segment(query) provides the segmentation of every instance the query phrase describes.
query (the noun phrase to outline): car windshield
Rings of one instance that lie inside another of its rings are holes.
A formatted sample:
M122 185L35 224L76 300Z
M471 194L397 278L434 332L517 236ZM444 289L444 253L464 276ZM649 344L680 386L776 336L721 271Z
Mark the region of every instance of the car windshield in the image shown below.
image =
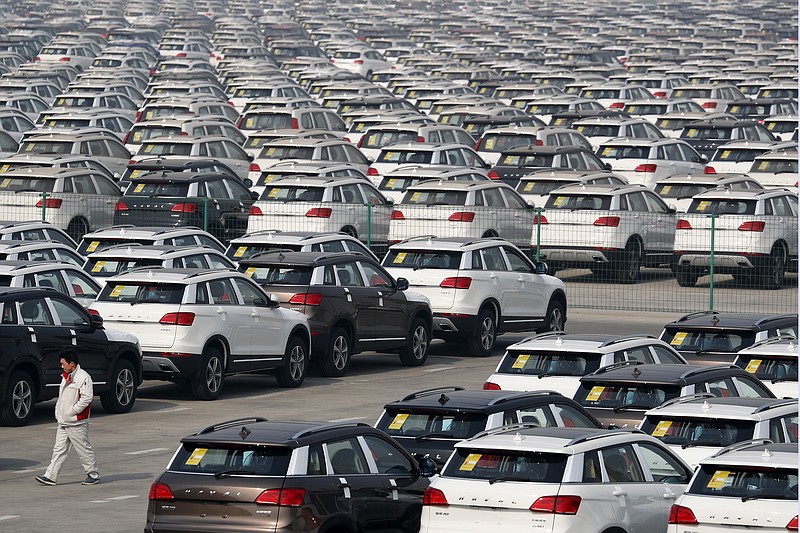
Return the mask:
M655 115L667 113L668 106L667 104L629 104L624 107L625 112L631 115Z
M560 483L565 470L568 456L567 454L537 452L517 450L490 450L457 448L442 473L442 477L448 477L485 480L490 482L505 481L513 482Z
M136 243L144 245L153 244L154 240L140 239L125 239L103 238L93 238L91 239L83 239L79 245L78 252L82 255L87 255L93 252L102 250L119 244L128 243Z
M188 197L189 185L190 184L186 183L145 182L138 180L129 185L125 195L130 196L153 197L153 196L168 197L174 197L184 198Z
M428 412L424 410L390 410L383 414L377 424L378 428L395 437L420 437L424 436L462 440L473 436L485 429L488 415L479 413L466 413L454 411L444 412L435 410Z
M175 455L168 469L168 471L204 474L212 474L218 477L229 475L285 476L287 473L292 450L284 447L270 446L230 445L226 444L210 443L196 444L184 442Z
M314 268L312 266L294 265L248 266L244 270L244 274L259 283L264 284L291 285L310 285L311 279Z
M798 500L798 469L778 468L766 466L720 465L705 465L700 466L687 492L691 494L695 494L728 497L746 499L757 498L780 500Z
M773 381L798 381L798 360L796 356L785 357L780 355L740 354L737 359L736 364L765 382Z
M713 156L712 161L741 162L750 162L754 161L756 157L767 151L766 149L718 149Z
M70 154L74 143L71 141L57 142L59 141L40 141L26 141L21 144L18 153L23 154L29 153L42 154L51 154L55 155Z
M585 210L609 210L611 205L611 196L564 195L554 193L549 195L545 205L545 209Z
M757 199L748 200L703 198L694 198L687 210L687 213L706 214L714 213L718 215L751 215L755 214Z
M533 352L522 350L509 350L503 358L498 369L498 373L520 375L536 375L543 377L547 375L568 376L582 376L595 371L600 367L602 355L598 353L557 352Z
M588 382L582 384L575 397L576 401L585 407L616 408L622 408L629 406L633 408L644 409L652 408L680 395L680 387L669 385L651 385L644 383L607 383Z
M292 159L311 160L313 156L314 150L312 147L305 148L290 146L264 146L258 157L261 158L284 159Z
M664 199L668 198L673 199L685 199L690 198L712 188L712 185L703 185L669 184L657 184L654 191Z
M161 117L167 117L179 115L191 114L191 110L187 107L173 106L158 106L160 107L149 108L144 111L141 118L142 121L152 120Z
M49 118L42 126L46 128L82 128L89 127L91 123L88 119L60 118Z
M421 205L439 205L462 206L466 205L467 192L463 191L431 190L412 190L405 193L402 203L406 204Z
M674 90L671 95L672 98L710 98L712 94L712 89L688 88L680 88Z
M616 125L576 125L575 129L580 133L587 137L617 137L620 127Z
M701 351L717 351L734 353L752 345L755 341L755 331L715 330L706 331L698 330L689 330L677 328L667 328L661 339L668 343L677 350L694 352Z
M650 147L646 146L604 145L598 150L598 154L601 158L610 159L647 159L650 152Z
M56 183L56 179L41 178L31 177L27 178L21 177L2 177L0 180L0 192L52 192Z
M681 138L708 140L726 140L731 138L732 128L697 127L687 127L681 134Z
M181 132L181 128L177 126L172 127L168 126L134 126L126 140L126 144L140 144L144 141L159 137L163 137L173 135L178 136Z
M424 250L390 249L383 262L384 267L400 268L427 269L449 269L458 270L463 252L457 251Z
M176 155L187 156L191 154L192 148L192 144L188 143L173 143L165 142L163 143L148 143L142 144L138 153L138 154L151 155Z
M755 421L749 420L730 420L707 418L687 418L663 416L648 416L639 428L648 434L660 439L667 444L692 446L697 445L719 446L723 447L753 438L755 427Z
M576 183L576 180L521 180L517 185L516 189L520 194L545 195L556 189L566 185Z
M107 259L89 259L83 268L94 277L109 277L126 272L138 267L161 266L163 261L156 259L126 258L124 259L114 258ZM135 254L135 248L131 248L133 254Z
M530 104L527 109L528 113L536 115L551 115L567 111L569 110L569 104Z
M401 142L406 143L418 141L419 137L416 131L396 131L391 130L387 131L371 131L366 133L363 137L360 147L365 148L380 148L395 143Z
M292 244L274 243L272 244L256 244L238 245L232 244L226 252L226 256L236 261L249 258L256 254L276 250L281 250L302 251L302 245L298 244Z
M482 136L477 148L480 151L498 153L506 151L519 146L535 145L537 140L536 135L521 135L497 133L487 133Z
M754 161L750 172L779 173L798 173L798 160L783 159L769 160L764 160Z
M250 114L245 117L240 127L244 129L288 129L292 127L292 118L291 114L285 113L273 113L269 114Z
M324 191L324 187L314 187L294 186L278 185L276 186L268 186L262 193L260 200L265 201L275 201L288 202L292 201L305 202L322 202Z
M142 282L109 282L98 297L98 301L126 303L134 304L147 303L170 304L180 304L187 285L177 284Z
M384 163L398 163L396 164L413 163L427 164L431 163L433 152L427 151L416 151L410 150L406 151L392 150L383 150L375 162Z

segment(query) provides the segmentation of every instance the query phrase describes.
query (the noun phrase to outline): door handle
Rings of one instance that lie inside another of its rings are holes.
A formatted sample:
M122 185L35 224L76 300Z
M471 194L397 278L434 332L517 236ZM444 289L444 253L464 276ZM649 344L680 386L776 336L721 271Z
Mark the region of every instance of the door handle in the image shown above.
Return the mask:
M668 500L672 500L676 499L677 495L673 493L669 492L670 493L665 493L663 496L664 499Z
M256 311L252 312L250 316L255 318L259 317L259 315Z
M497 279L497 275L493 274L490 274L489 277L491 279Z
M525 282L524 278L520 277L516 280L519 282L523 283Z
M350 487L349 483L345 482L341 482L343 483L336 484L337 488L343 489L346 488L350 488Z
M612 495L619 497L623 497L627 495L628 494L624 491L620 489L619 489L612 491Z
M216 309L216 313L221 315L226 314L226 311L223 309L219 307Z
M374 488L374 493L379 496L386 497L390 496L392 492L385 489L376 488L375 490Z

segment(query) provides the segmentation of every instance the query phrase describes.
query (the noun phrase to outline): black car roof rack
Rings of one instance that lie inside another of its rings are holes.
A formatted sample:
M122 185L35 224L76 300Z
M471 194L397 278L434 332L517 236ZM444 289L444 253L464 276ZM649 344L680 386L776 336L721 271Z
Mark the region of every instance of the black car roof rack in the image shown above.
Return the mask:
M798 341L797 337L790 335L781 335L773 337L769 337L753 344L746 349L751 349L757 347L773 344L777 342L783 341L790 340Z
M654 409L661 409L671 405L679 404L698 399L709 399L717 397L713 394L708 392L699 392L671 399L655 407Z
M407 395L403 397L400 401L406 401L437 394L437 393L452 392L466 390L462 387L458 386L445 386L441 387L421 390Z
M313 427L304 429L294 434L291 438L294 440L320 432L341 428L356 427L373 427L368 424L361 422L338 422L334 423L327 423L316 425Z
M760 406L752 412L755 414L763 412L772 409L786 405L797 405L797 399L783 398L785 399L779 399Z
M765 438L759 439L753 439L732 444L720 450L716 453L710 456L710 458L715 458L727 453L747 448L752 446L773 444L772 440Z
M252 417L245 417L224 422L206 427L195 434L196 435L201 435L228 428L237 426L237 425L245 423L255 423L268 421L268 418L254 416Z
M714 370L719 370L732 369L743 370L736 365L730 364L721 364L723 365L706 366L704 367L691 369L681 374L678 378L685 378L700 374Z
M644 362L636 360L627 360L625 361L616 362L599 368L590 374L588 375L596 375L628 366L634 366L646 364Z
M470 441L478 438L486 436L505 432L517 429L537 428L540 427L538 424L528 422L520 423L515 423L501 426L487 430L482 431L473 436L466 440Z
M717 315L721 312L714 310L708 310L706 311L701 311L688 314L681 317L674 322L680 322L685 321L692 318L703 317L701 316Z
M626 433L647 434L638 428L620 428L602 432L590 433L574 438L564 445L565 447L601 438L604 438L622 433Z
M761 318L754 322L754 325L761 325L767 322L780 319L789 318L793 318L797 321L798 315L796 314L780 314L776 315L772 315L765 317Z
M487 406L491 406L515 400L524 398L528 398L532 395L537 396L562 396L561 394L555 391L551 390L539 390L535 391L525 392L520 392L509 396L505 396L496 398L487 403Z

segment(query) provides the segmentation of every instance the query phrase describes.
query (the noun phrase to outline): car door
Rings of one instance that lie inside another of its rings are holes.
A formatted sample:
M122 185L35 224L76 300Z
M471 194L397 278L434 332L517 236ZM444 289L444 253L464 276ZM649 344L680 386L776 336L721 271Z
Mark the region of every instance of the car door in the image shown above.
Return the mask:
M677 498L684 493L692 473L672 453L652 443L640 442L634 445L642 464L648 473L652 496L654 500L660 503L660 509L656 512L662 524L667 522L671 508Z
M514 309L514 301L512 293L518 290L518 283L510 272L503 253L500 246L492 246L480 250L480 260L486 275L479 277L483 279L488 278L489 289L486 293L495 295L500 304L500 311L501 319L504 320L506 316L519 316L523 314L522 310ZM479 280L473 277L473 283ZM474 257L472 265L476 264Z
M267 306L267 297L254 283L247 279L237 277L232 280L238 291L243 305L243 311L250 317L251 329L251 344L250 351L252 355L249 366L253 369L274 367L282 358L284 350L284 337L283 327L284 321L279 308L272 308Z
M41 362L43 371L44 387L49 388L48 396L53 397L57 396L57 388L60 382L62 372L59 361L59 355L62 350L75 346L72 341L69 332L62 332L61 326L57 325L51 309L44 297L21 300L18 304L17 315L24 335L37 352ZM5 313L2 320L6 320Z
M503 284L514 288L508 291L508 303L504 308L503 327L515 330L526 330L533 329L537 321L544 319L548 302L549 289L541 275L535 273L533 266L519 251L509 246L503 246L502 250L510 267L508 271L498 272L498 275L508 279Z
M57 396L61 370L59 360L54 358L54 354L48 353L49 357L45 359L45 351L40 348L36 334L35 328L28 324L24 324L19 312L19 306L21 302L8 301L3 303L0 311L2 328L3 333L13 340L13 349L24 356L19 360L39 361L38 365L42 370L42 393L39 397L48 399ZM7 346L6 350L11 350L11 346Z
M671 212L667 205L654 193L650 191L643 191L649 212L641 216L650 218L650 249L662 252L671 252L673 249L676 230L677 216L675 212Z
M115 183L105 176L100 174L91 174L91 178L99 194L93 204L89 206L89 220L90 230L94 230L100 228L110 226L113 222L113 214L115 205L121 195L121 191Z
M250 309L241 305L237 294L233 287L232 278L220 278L208 281L208 294L207 298L218 318L217 322L230 347L231 357L229 364L234 370L238 370L238 365L245 364L252 354L251 347L251 336L253 332L253 319L250 315Z
M250 160L248 156L241 147L240 147L233 141L226 140L224 141L219 141L221 147L223 151L223 162L229 165L236 173L242 179L247 176L250 164Z
M605 486L618 523L623 530L637 533L662 530L667 517L663 512L663 489L647 481L639 459L630 443L600 449L600 454L603 464ZM660 491L657 498L655 494Z
M387 243L388 237L392 207L384 196L374 187L371 184L365 183L358 184L366 201L368 212L363 234L366 235L368 230L370 238L372 244L379 243Z
M226 238L230 238L228 235L228 227L235 226L238 221L237 217L241 209L238 200L234 201L224 183L222 179L210 179L204 183L205 187L205 195L208 199L208 224L209 228L215 227L217 229L210 232ZM202 195L202 191L198 190L198 195ZM200 185L198 189L203 189Z
M334 271L337 283L342 289L348 302L351 306L354 321L356 325L355 340L357 349L364 350L374 345L376 336L375 328L374 305L375 289L368 287L364 280L358 263L354 260L339 263L334 265Z
M403 344L409 330L408 317L406 313L408 306L407 300L403 291L399 291L390 276L379 267L368 261L360 261L358 262L370 291L370 309L374 319L375 348L384 347L398 346Z

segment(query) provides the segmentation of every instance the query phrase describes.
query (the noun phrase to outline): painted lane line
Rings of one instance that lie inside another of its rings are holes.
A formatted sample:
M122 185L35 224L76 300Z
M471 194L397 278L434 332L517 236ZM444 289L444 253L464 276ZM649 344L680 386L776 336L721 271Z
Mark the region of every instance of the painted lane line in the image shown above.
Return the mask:
M8 520L16 518L20 518L19 517L18 515L2 515L4 516L0 516L0 521Z
M31 473L36 472L42 470L40 469L24 469L26 470L12 471L13 474L20 474Z
M426 369L422 371L428 373L429 373L445 371L451 369L448 367L444 367L442 368L438 368Z
M128 452L124 453L127 455L139 455L157 452L168 450L165 448L153 448L155 449L140 450L138 451Z
M140 496L136 495L124 495L122 496L110 497L105 499L99 500L95 500L89 502L91 503L110 503L110 502L122 500L136 498Z
M175 408L170 408L158 410L156 412L167 413L177 412L189 410L193 409L190 407L177 407Z

